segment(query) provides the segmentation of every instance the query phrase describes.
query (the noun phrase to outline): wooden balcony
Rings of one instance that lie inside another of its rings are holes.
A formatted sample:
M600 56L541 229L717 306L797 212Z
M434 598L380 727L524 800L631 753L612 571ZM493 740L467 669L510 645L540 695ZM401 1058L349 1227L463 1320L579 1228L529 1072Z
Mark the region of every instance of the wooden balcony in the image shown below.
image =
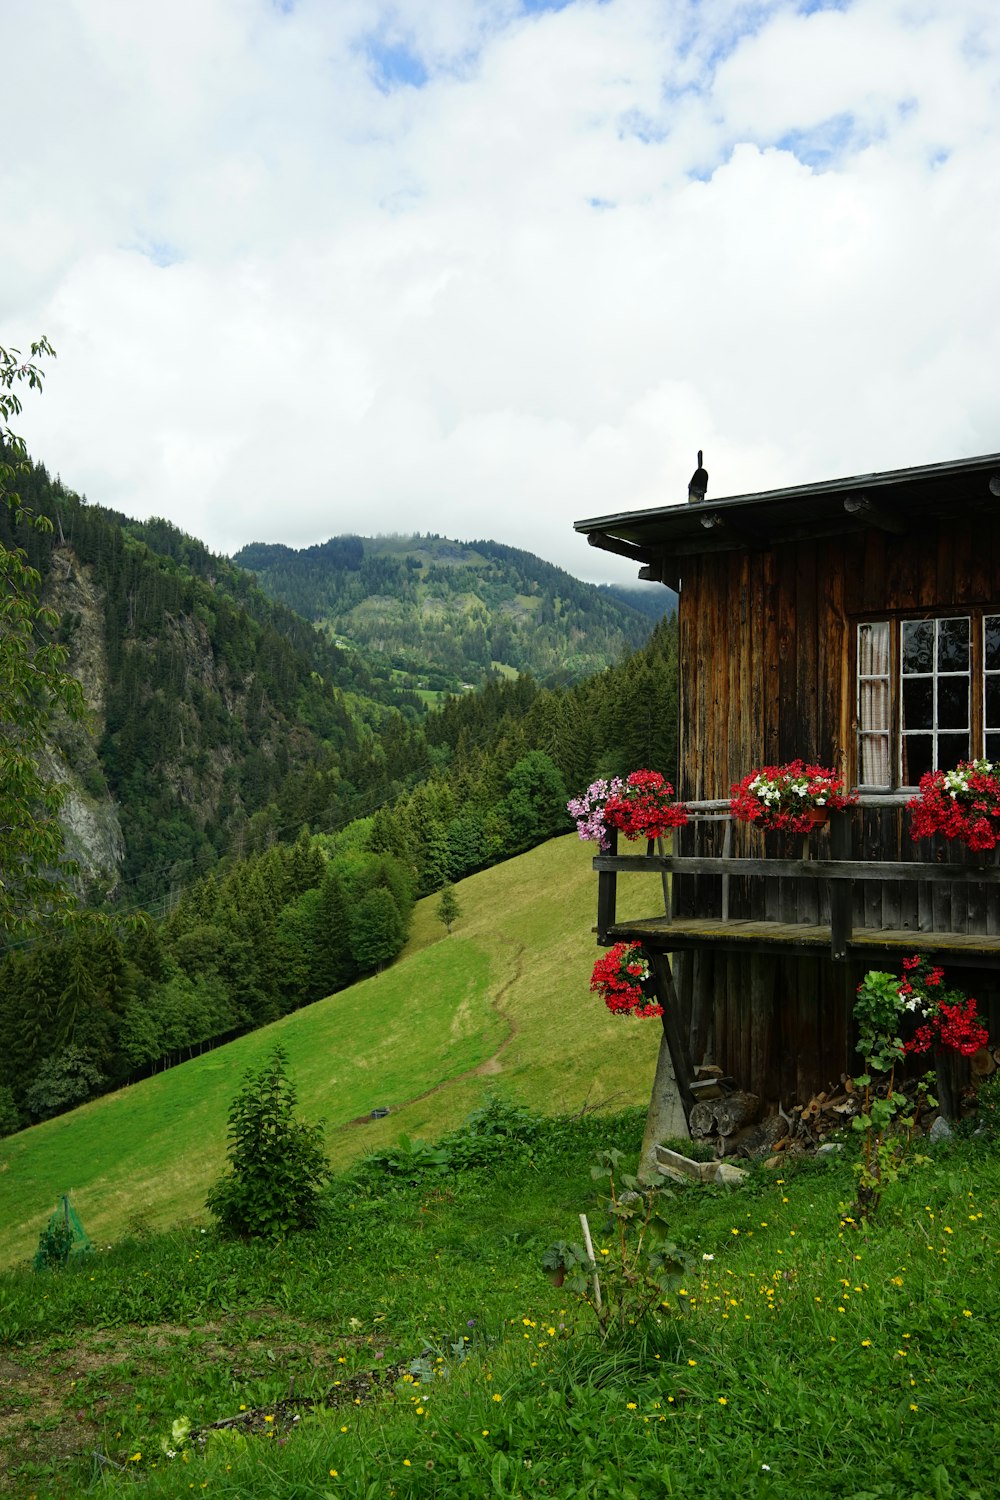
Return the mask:
M950 965L1000 968L1000 867L994 854L972 854L962 844L910 839L907 794L862 796L856 807L830 815L829 826L806 835L767 834L732 821L725 801L689 803L690 822L675 833L671 854L651 842L644 853L619 854L617 846L593 859L599 878L597 932L600 945L636 939L661 952L695 951L707 948L771 954L828 954L835 963L896 961L907 953L937 954ZM640 871L662 872L664 913L626 922L615 920L618 876Z

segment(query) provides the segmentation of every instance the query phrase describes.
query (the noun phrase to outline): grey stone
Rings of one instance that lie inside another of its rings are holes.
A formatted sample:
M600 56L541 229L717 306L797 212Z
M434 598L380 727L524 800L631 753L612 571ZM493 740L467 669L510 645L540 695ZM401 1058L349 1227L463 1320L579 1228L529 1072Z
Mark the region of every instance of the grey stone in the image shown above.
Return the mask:
M714 1166L712 1181L719 1185L737 1186L743 1183L748 1175L745 1170L727 1162L723 1162Z

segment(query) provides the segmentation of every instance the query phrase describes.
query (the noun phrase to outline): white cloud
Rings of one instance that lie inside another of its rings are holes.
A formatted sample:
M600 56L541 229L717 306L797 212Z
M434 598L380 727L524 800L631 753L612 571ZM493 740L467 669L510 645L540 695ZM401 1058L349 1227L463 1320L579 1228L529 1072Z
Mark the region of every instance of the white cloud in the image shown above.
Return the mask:
M535 551L584 576L635 576L632 565L595 554L572 530L573 519L680 500L702 446L715 495L1000 449L993 324L1000 234L988 195L997 164L1000 13L984 0L857 0L838 9L720 0L583 0L530 14L513 1L303 0L283 7L266 0L52 0L5 16L5 44L20 62L10 76L0 230L0 341L22 344L44 330L60 350L42 401L31 401L22 424L35 454L90 498L137 515L164 514L220 551L260 538L302 545L341 531L431 530L463 537L488 536Z

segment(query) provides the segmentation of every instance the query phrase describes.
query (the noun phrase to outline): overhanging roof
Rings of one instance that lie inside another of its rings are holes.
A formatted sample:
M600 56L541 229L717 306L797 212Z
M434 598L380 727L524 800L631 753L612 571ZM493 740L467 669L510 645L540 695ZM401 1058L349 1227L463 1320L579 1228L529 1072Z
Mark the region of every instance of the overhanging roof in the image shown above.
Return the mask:
M994 512L1000 503L1000 454L992 454L945 463L854 476L817 483L611 515L575 522L575 530L586 535L591 545L635 559L650 570L647 575L674 583L682 558L718 551L771 547L786 542L875 528L901 535L923 522L963 513Z

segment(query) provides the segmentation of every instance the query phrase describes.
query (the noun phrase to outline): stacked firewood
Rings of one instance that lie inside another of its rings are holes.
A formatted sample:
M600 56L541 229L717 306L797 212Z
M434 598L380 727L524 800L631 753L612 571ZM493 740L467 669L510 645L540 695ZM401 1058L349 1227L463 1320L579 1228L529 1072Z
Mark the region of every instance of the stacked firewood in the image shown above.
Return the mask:
M713 1141L718 1155L768 1156L784 1151L810 1151L845 1128L863 1108L863 1095L849 1075L842 1075L839 1084L814 1095L804 1104L794 1104L787 1113L779 1104L778 1111L759 1120L761 1102L758 1096L740 1089L716 1067L700 1067L692 1086L695 1097L689 1120L692 1139ZM970 1060L970 1083L957 1100L961 1114L975 1107L975 1088L1000 1067L1000 1046L993 1048L983 1047ZM874 1095L884 1097L889 1087L887 1079L873 1085ZM915 1080L901 1085L906 1092L916 1088Z

